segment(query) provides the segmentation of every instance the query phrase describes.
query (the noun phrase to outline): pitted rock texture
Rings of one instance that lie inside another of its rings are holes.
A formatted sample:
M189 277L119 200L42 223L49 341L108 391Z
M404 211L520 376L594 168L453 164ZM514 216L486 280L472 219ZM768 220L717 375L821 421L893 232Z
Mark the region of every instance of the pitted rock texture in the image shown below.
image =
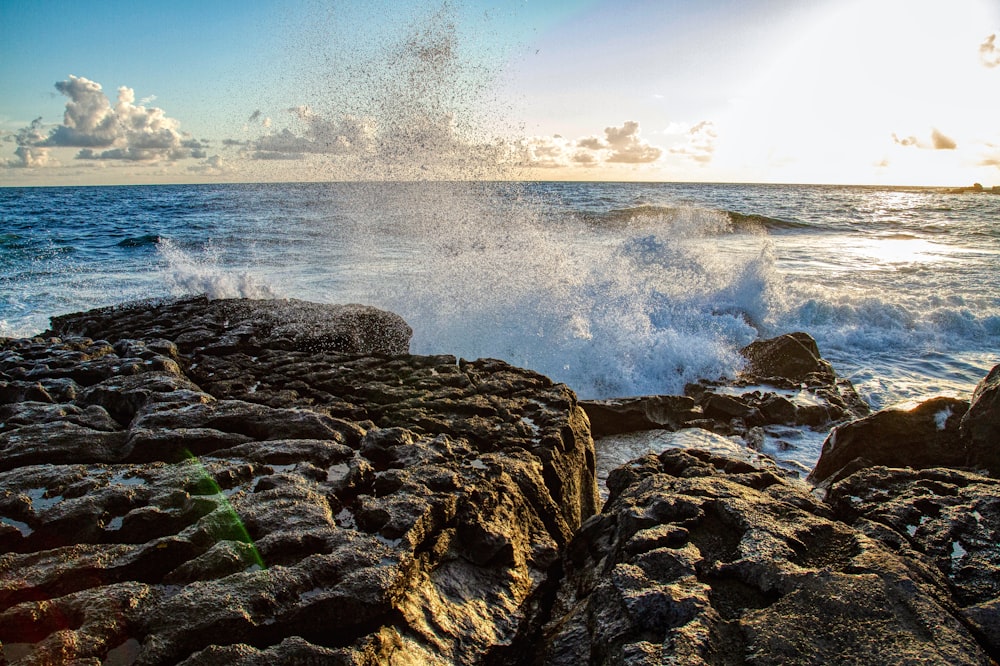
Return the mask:
M113 342L128 339L168 339L184 352L201 347L220 354L242 346L259 344L274 349L354 353L401 354L407 352L412 331L403 319L393 313L362 305L326 305L291 299L258 300L236 299L211 300L203 296L176 299L130 303L52 318L50 333L65 336L70 335L104 339Z
M593 446L588 423L569 388L498 361L411 356L395 341L383 348L381 325L361 329L345 353L337 324L303 338L273 314L279 303L193 301L101 310L56 320L61 337L0 341L0 546L0 654L9 664L507 663L529 655L555 590L560 548L597 508ZM304 310L335 321L342 310L311 305ZM395 321L372 311L377 322Z
M992 661L977 642L950 598L947 584L939 571L922 560L898 555L878 541L835 520L833 512L801 486L792 485L768 471L705 452L673 450L639 459L613 472L609 480L611 496L600 515L588 519L566 551L566 575L538 662L546 664L877 664L900 663L947 664L988 664Z
M995 660L1000 661L1000 511L1000 481L967 471L940 468L919 470L872 467L857 472L834 484L828 493L827 500L839 519L884 544L891 549L927 563L938 570L947 580L961 617Z

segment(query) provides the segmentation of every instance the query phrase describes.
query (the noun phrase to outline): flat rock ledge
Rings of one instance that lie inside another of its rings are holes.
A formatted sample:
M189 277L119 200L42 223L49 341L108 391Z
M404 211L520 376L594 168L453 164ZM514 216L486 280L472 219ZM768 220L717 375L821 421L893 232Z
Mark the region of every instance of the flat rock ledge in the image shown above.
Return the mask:
M870 414L847 381L838 379L809 336L795 332L745 348L747 372L732 381L699 382L682 395L580 403L569 388L503 362L409 355L410 328L396 315L365 306L189 298L127 305L61 317L39 338L0 341L0 666L19 664L522 664L996 664L1000 659L1000 484L997 467L1000 370L994 369L968 401L937 401L907 412ZM671 443L605 470L608 498L602 509L592 428L599 439L667 432ZM815 470L792 469L774 453L795 430L824 443Z
M240 664L513 663L531 650L555 591L561 552L583 520L598 510L593 446L586 417L569 388L498 361L408 355L409 328L396 315L358 306L322 306L292 302L209 301L199 298L105 309L55 319L45 337L0 342L0 664Z

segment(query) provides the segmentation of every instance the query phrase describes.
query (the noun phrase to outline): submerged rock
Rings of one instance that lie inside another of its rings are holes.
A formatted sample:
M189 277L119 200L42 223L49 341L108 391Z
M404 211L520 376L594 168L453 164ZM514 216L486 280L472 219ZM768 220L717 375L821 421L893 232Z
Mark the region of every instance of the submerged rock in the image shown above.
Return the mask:
M594 450L587 419L569 388L498 361L407 355L409 329L398 317L369 308L279 302L186 300L161 304L138 304L57 318L48 337L0 342L0 377L18 384L0 422L0 642L8 663L134 663L138 664L321 663L485 663L523 659L543 623L561 551L581 522L597 510Z

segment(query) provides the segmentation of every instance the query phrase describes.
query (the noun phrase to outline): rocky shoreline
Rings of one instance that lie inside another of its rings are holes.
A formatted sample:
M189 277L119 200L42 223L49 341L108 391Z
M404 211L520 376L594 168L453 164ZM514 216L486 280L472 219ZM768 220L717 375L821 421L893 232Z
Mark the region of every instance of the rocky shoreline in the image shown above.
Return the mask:
M848 382L838 378L808 335L795 333L750 345L744 377L689 386L685 395L586 402L542 375L497 361L408 354L410 328L397 315L363 306L191 298L132 304L54 318L51 330L36 338L0 341L0 664L738 664L903 663L988 664L1000 661L1000 365L968 400L936 399L907 412L870 413ZM795 431L825 439L816 468L801 471L780 456Z

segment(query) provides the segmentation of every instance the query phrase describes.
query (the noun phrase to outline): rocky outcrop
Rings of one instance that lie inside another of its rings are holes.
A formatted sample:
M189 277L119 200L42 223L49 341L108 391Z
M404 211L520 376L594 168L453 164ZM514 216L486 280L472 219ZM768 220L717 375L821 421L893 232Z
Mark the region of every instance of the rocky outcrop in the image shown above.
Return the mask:
M947 397L933 398L909 410L888 409L834 428L823 444L821 454L808 479L824 487L860 469L872 466L903 467L918 469L941 467L978 470L995 476L1000 475L1000 367L996 366L976 388L970 401Z
M0 664L380 664L907 663L988 664L1000 658L999 489L995 480L969 470L941 469L958 461L954 440L986 461L995 447L997 369L971 400L930 403L908 413L868 415L848 382L839 380L803 333L749 346L748 372L732 381L692 384L686 395L585 402L590 418L567 387L499 361L408 354L409 327L393 314L362 306L324 306L293 301L210 301L198 298L123 306L56 318L46 336L0 342ZM826 499L767 455L793 431L819 432L841 425L827 456ZM602 469L610 495L600 514L592 424L601 441L638 453Z
M231 664L316 663L498 663L523 660L539 630L554 589L560 551L582 521L597 510L593 447L586 417L567 387L498 361L406 355L409 330L396 316L370 309L291 303L189 300L100 310L56 319L49 337L0 341L0 644L7 663ZM316 324L302 333L299 317Z
M989 471L993 476L1000 476L1000 365L996 365L986 378L979 383L972 396L969 409L961 422L961 434L966 440L971 463Z
M361 305L326 305L290 299L263 300L227 299L210 300L206 296L172 300L136 302L52 318L52 335L98 338L112 342L126 339L169 340L185 353L201 346L217 356L242 348L260 346L275 350L321 351L354 354L402 354L407 352L412 331L402 318L392 313Z
M697 426L724 435L742 435L754 428L778 425L824 427L866 416L870 410L848 381L839 379L829 363L821 358L816 342L808 334L799 332L753 342L741 351L747 360L747 368L735 379L706 380L686 386L685 396L662 395L613 399L580 401L591 421L594 437L656 429L677 430Z
M863 663L990 664L990 659L950 597L948 585L937 569L922 559L899 554L879 540L835 520L834 512L802 488L758 467L698 451L669 451L639 459L612 472L609 482L611 497L600 515L587 520L566 551L566 576L539 660L543 664L787 664Z
M895 467L907 466L917 468L944 467L963 467L969 464L968 452L959 433L959 426L969 407L968 401L946 397L940 397L925 402L910 410L888 409L834 428L823 444L821 455L809 478L813 483L821 484L842 470L847 473L861 467L876 465Z
M949 597L958 609L956 615L996 661L1000 661L1000 547L1000 481L967 471L940 468L916 470L876 466L860 470L833 485L826 498L839 520L881 543L904 558L915 562L945 579Z
M743 348L740 353L748 360L746 373L758 378L777 378L781 381L801 382L816 379L822 382L831 380L835 375L832 366L822 358L815 340L805 332L795 332L773 338L755 341Z
M765 456L778 461L788 473L804 476L811 470L800 463L801 458L816 460L823 439L831 428L868 415L870 410L848 381L837 377L829 363L821 358L815 341L806 333L794 333L752 343L742 351L747 357L747 368L734 379L706 380L687 385L684 396L657 395L631 398L580 401L590 419L600 458L626 462L619 454L626 450L637 456L649 452L657 452L677 441L684 445L692 440L707 444L707 449L719 452L723 437L733 441L729 446L753 450L736 456L748 460ZM687 431L694 429L710 432L719 438ZM680 433L677 437L664 436L663 431ZM608 466L598 465L599 473Z

